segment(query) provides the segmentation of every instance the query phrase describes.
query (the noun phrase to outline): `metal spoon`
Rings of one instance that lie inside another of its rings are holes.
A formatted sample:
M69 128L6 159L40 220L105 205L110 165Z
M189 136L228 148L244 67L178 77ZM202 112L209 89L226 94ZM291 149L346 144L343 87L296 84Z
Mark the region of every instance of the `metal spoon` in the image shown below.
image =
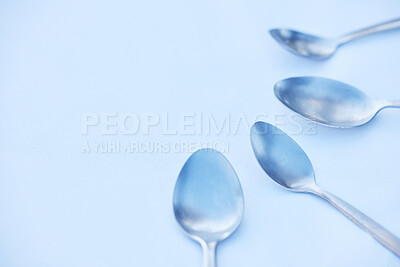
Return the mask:
M271 36L283 47L294 54L314 59L325 59L330 57L336 52L337 48L344 44L356 39L370 34L400 28L400 18L398 18L393 20L346 34L337 38L329 39L324 38L300 32L288 29L274 29L270 30Z
M370 121L381 109L389 107L396 108L400 108L400 100L384 100L376 101L371 99L364 93L352 86L335 80L318 77L295 77L282 80L276 83L274 87L274 91L277 98L285 105L292 110L309 119L328 126L341 127L353 127L362 125Z
M184 165L178 177L175 187L173 199L174 210L176 219L184 231L192 238L200 243L203 249L203 267L215 267L216 263L215 254L217 243L224 240L236 230L240 223L243 216L244 206L244 200L240 182L233 168L226 158L218 151L211 149L202 149L191 155Z
M301 192L314 194L322 198L331 204L347 217L372 236L400 258L400 239L357 209L339 198L319 188L315 183L314 172L312 165L307 155L297 143L281 130L276 127L264 122L259 121L252 126L251 133L251 142L256 157L259 163L267 174L278 184L285 188L295 192Z

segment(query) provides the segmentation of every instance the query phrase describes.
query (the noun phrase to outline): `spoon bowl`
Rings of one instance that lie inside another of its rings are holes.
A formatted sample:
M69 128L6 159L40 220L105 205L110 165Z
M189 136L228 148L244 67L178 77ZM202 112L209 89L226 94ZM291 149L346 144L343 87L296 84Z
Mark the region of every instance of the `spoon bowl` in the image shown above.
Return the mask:
M270 29L270 35L284 48L290 52L294 53L294 54L315 59L325 59L330 57L336 52L338 44L335 40L331 40L293 30L287 29Z
M292 191L310 193L318 196L325 200L336 208L347 217L361 228L368 233L397 256L400 257L400 239L363 213L346 202L334 195L323 190L316 185L314 178L314 171L311 162L306 154L296 142L282 131L273 125L259 121L252 126L251 133L251 142L254 153L259 163L266 173L278 184L283 187Z
M251 129L251 141L254 152L259 163L266 173L279 185L292 191L301 192L307 192L315 186L314 171L311 162L300 146L291 138L278 128L266 123L260 122L256 122Z
M350 85L335 80L319 77L295 77L282 80L277 82L274 87L274 91L277 98L285 105L292 110L306 118L328 126L344 128L359 126L367 123L375 116L377 112L386 107L397 107L400 101L374 101L361 91Z
M239 226L243 216L244 208L244 201L242 189L238 178L233 168L226 158L218 151L211 149L202 149L191 155L184 165L178 177L175 187L173 199L173 205L176 220L184 231L192 238L197 241L202 245L204 252L204 266L207 267L215 266L215 250L217 243L225 239L233 233Z

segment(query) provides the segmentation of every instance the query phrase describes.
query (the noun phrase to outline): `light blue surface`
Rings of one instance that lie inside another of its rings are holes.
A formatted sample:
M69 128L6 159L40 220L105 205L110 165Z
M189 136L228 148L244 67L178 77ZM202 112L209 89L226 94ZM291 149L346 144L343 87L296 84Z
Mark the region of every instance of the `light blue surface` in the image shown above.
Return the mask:
M173 216L172 195L177 175L190 152L140 153L82 153L84 142L160 142L170 144L201 141L228 142L230 151L223 153L231 162L240 178L245 196L245 215L242 225L233 236L221 244L218 250L218 266L400 266L400 260L326 203L312 196L287 192L271 182L256 161L250 146L248 126L241 124L237 133L227 132L165 134L160 125L131 136L119 133L106 136L100 128L105 125L103 120L86 135L82 134L81 120L88 112L101 115L130 112L141 115L146 113L169 114L172 127L179 127L180 115L210 113L218 120L228 113L234 121L244 114L250 125L258 114L267 114L266 121L275 124L286 123L293 114L275 99L272 88L276 81L292 76L315 75L336 79L354 85L375 99L400 98L400 32L385 33L346 45L329 61L316 62L294 56L280 48L268 34L270 27L289 27L330 37L399 16L400 1L200 1L0 1L0 131L0 266L10 267L167 266L176 267L201 266L201 248L181 232ZM292 137L303 147L313 163L319 185L352 204L400 237L400 110L383 110L368 126L348 130L332 129L317 125L316 132L296 134ZM281 129L294 133L288 124ZM308 121L295 119L306 126Z

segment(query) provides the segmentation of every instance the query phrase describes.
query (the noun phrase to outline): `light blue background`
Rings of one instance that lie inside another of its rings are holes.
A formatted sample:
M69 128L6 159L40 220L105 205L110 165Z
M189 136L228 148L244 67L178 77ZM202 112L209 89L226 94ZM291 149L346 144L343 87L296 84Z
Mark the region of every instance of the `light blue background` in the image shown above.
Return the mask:
M333 36L399 16L400 1L322 1L314 0L292 1L83 1L4 1L0 2L0 227L0 266L8 267L169 266L174 267L201 266L200 246L183 235L173 218L172 193L178 173L190 153L91 153L81 153L83 142L112 141L229 141L229 152L225 153L240 177L245 195L246 208L243 222L236 234L218 246L218 266L372 266L400 266L400 260L329 205L312 196L288 192L273 184L257 164L250 146L248 131L244 129L233 135L164 135L157 128L149 134L104 136L95 130L84 136L81 132L81 119L83 113L168 112L175 118L180 113L211 112L217 116L228 113L237 118L242 112L250 117L268 112L267 121L274 123L274 114L293 114L275 99L272 88L276 81L290 76L315 75L337 79L356 86L375 99L400 98L400 31L363 39L345 46L328 62L316 62L293 56L279 47L267 33L271 27L290 27L325 36ZM400 236L400 115L399 110L383 110L369 125L351 130L332 129L318 126L316 135L302 134L293 136L308 154L313 163L319 185L343 198Z

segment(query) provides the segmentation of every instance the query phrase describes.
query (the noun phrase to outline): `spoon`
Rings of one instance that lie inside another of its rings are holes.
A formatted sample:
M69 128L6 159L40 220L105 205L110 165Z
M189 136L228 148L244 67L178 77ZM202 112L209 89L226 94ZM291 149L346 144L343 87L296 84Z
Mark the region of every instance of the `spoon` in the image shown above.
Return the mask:
M314 171L311 162L306 154L302 149L295 141L282 131L276 127L264 122L259 121L252 126L251 133L251 142L256 157L259 163L264 170L276 183L285 188L295 192L299 192L310 193L321 197L336 208L347 217L372 236L400 258L400 239L370 218L346 202L335 196L323 190L316 185L314 175Z
M274 91L277 98L286 106L304 117L322 124L329 126L344 128L359 126L365 124L371 120L381 109L390 107L395 108L400 108L400 100L384 100L376 101L371 99L365 94L354 87L344 83L330 79L318 77L295 77L282 80L276 83L274 87Z
M367 35L384 31L400 28L400 18L398 18L393 20L346 34L337 38L329 39L324 38L300 32L288 29L274 29L270 30L271 36L283 47L294 54L314 59L324 59L328 58L334 54L338 47L351 41Z
M244 200L240 182L233 168L227 159L218 151L211 149L201 149L191 155L184 165L178 177L175 187L173 199L174 212L177 221L184 231L192 238L200 243L203 249L203 267L216 267L216 262L215 253L217 244L227 238L236 230L240 223L243 216L244 206Z

